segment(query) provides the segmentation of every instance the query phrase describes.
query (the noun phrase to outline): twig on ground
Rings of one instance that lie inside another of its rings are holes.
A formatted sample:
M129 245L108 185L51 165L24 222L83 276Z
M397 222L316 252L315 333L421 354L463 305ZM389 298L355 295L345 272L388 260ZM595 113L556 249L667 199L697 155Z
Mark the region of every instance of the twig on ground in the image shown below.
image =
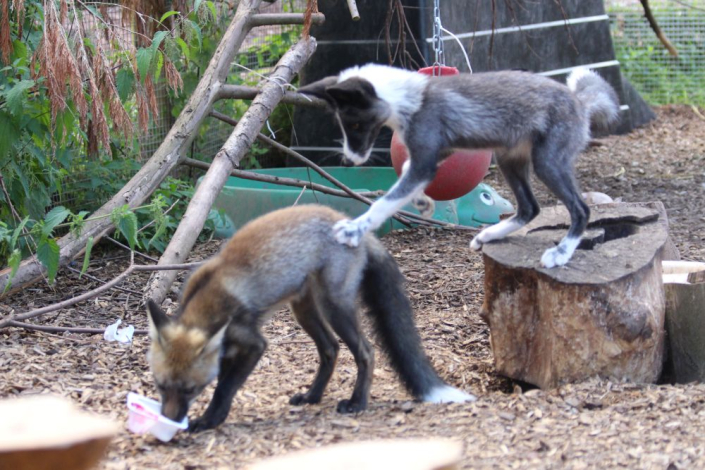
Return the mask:
M87 273L83 273L82 276L99 283L104 284L108 282L101 279L91 275ZM129 289L118 286L115 286L115 289L128 293L140 295L141 297L142 293ZM81 271L67 265L66 269L80 275Z
M134 258L135 252L131 252L130 266L117 276L104 284L94 289L72 298L40 308L19 314L12 314L0 321L0 329L10 326L41 315L74 305L82 301L90 299L114 287L120 283L133 272L138 271L179 270L187 270L198 266L202 263L191 263L168 265L134 265Z
M15 321L11 321L7 326L52 333L68 332L72 333L93 334L103 334L106 330L103 328L70 327L65 327L45 325L37 325L29 323ZM144 335L148 333L148 330L140 329L136 329L134 332L135 335Z
M158 262L158 259L155 258L140 252L132 250L127 246L118 241L113 238L108 236L107 239L118 246L132 252L136 255L146 259L153 262Z

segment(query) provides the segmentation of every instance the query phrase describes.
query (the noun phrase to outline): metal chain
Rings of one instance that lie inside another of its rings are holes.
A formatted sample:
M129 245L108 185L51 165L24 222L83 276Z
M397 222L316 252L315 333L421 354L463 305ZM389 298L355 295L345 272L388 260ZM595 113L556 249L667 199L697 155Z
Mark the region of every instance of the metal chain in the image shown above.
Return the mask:
M433 16L434 14L433 31L433 45L435 57L434 68L440 66L445 65L445 60L442 36L442 27L440 13L440 0L434 0L434 9ZM437 72L440 74L440 67ZM434 69L434 75L436 74Z

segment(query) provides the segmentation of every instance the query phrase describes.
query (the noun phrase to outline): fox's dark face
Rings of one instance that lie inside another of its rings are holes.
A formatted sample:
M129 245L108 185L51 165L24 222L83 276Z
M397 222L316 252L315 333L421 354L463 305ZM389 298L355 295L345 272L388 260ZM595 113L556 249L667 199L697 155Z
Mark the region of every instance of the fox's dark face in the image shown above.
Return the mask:
M157 305L149 300L148 305L151 343L148 359L162 403L162 414L169 419L179 422L185 417L191 404L209 383L218 375L220 359L220 349L225 328L223 328L211 338L200 328L188 328L169 319Z
M344 141L343 151L345 160L343 164L352 165L361 165L367 161L371 153L373 145L381 129L391 114L388 105L378 97L372 84L367 80L360 78L350 78L339 83L337 77L329 77L303 87L297 90L301 93L324 99L334 113L337 121L342 130Z

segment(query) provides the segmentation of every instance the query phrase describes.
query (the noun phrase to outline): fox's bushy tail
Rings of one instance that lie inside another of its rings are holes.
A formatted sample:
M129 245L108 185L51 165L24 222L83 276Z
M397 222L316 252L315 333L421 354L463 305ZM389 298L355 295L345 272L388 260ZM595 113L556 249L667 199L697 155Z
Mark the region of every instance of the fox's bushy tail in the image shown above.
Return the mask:
M586 68L581 67L575 70L568 76L566 84L571 89L586 111L587 117L593 126L603 129L608 129L610 125L617 121L619 116L619 100L614 88L596 73Z
M465 393L446 384L437 374L423 350L420 337L414 323L412 309L404 288L405 280L394 259L375 238L368 245L368 262L363 276L362 289L363 300L373 321L382 346L407 389L417 399L430 402L458 402L475 400L474 396Z

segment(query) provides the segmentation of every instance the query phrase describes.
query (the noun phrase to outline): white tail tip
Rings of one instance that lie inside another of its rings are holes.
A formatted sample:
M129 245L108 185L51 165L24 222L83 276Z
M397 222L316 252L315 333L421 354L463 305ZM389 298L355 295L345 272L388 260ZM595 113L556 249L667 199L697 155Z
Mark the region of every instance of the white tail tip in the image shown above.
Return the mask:
M473 395L467 393L448 385L443 385L431 389L427 394L423 396L423 401L430 403L451 403L474 402L477 398Z

